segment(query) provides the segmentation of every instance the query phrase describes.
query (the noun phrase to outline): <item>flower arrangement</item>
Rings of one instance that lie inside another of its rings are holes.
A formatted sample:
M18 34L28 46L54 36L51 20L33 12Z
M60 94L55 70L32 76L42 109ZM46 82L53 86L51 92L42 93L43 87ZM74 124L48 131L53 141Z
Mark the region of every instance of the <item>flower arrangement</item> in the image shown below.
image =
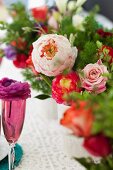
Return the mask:
M71 129L73 135L84 138L83 146L90 154L100 158L99 164L95 164L92 158L74 158L76 159L89 170L104 170L104 169L108 170L113 169L112 152L113 154L113 117L112 113L113 109L113 61L113 31L102 27L95 19L96 10L94 10L84 19L78 25L73 23L74 12L78 12L84 1L77 0L76 4L73 0L67 6L67 1L63 4L64 0L60 6L57 0L58 10L54 11L56 18L57 27L54 27L54 30L49 30L47 36L46 34L40 35L36 32L32 35L34 37L32 50L30 49L32 42L27 40L23 41L24 34L16 39L18 43L17 47L19 47L21 51L25 49L28 41L29 45L28 55L29 52L29 58L26 59L28 68L22 73L31 83L33 88L43 92L43 94L36 97L42 99L52 96L55 99L57 103L62 103L70 106L69 110L66 110L63 117L60 122L64 127ZM16 53L14 48L11 52L13 58ZM34 20L30 20L30 23L35 24ZM74 3L75 8L71 8L73 7L72 3ZM30 28L30 24L27 28ZM32 33L28 31L30 35Z
M75 34L75 36L68 34L65 29L65 25L61 27L60 34L65 30L65 33L67 33L67 38L71 39L70 45L68 41L65 37L56 34L44 35L35 42L33 46L32 59L33 64L36 71L43 75L47 78L46 80L51 90L52 97L59 103L70 105L69 109L65 111L64 116L59 123L64 126L72 130L72 135L84 138L83 147L92 155L100 158L99 164L95 164L92 158L74 158L76 159L89 170L89 169L93 170L112 169L113 167L112 159L113 145L113 137L112 133L113 127L112 123L113 119L112 113L113 107L112 101L113 99L113 87L112 82L113 78L112 59L112 42L113 38L112 34L112 30L109 31L103 28L100 28L100 25L95 21L93 12L84 21L83 25L83 29L75 30L69 33Z
M8 59L12 60L14 65L18 68L23 68L23 74L27 81L28 80L29 80L33 88L38 91L42 91L43 94L51 95L51 88L45 82L45 78L47 83L48 79L48 78L43 75L37 73L37 72L34 68L34 66L31 59L31 53L33 48L32 43L35 41L43 34L50 33L48 34L56 33L64 35L63 29L63 24L68 21L70 23L70 28L65 31L69 38L70 32L74 33L76 28L72 25L74 24L76 25L76 21L72 24L72 16L80 10L82 5L86 0L79 0L75 3L74 1L70 3L71 2L67 3L65 0L61 2L58 0L56 2L57 6L53 7L49 7L45 6L33 8L28 11L23 4L20 3L12 4L9 9L9 13L12 19L12 22L7 23L2 21L0 23L0 29L5 30L6 30L6 35L2 40L1 38L1 42L4 42L6 46L1 50L2 52L2 56L6 55L7 59ZM65 20L64 18L65 15Z

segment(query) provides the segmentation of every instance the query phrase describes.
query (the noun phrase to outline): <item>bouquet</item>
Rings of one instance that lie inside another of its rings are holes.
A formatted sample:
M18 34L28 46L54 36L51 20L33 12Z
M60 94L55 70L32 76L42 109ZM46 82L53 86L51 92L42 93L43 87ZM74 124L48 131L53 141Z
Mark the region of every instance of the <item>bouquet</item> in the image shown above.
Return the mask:
M84 19L78 12L85 1L78 0L77 2L73 1L67 4L67 2L63 4L64 0L60 6L57 0L57 8L52 12L52 16L55 20L58 27L49 29L48 34L42 34L40 35L35 32L34 36L32 51L26 61L28 67L23 72L24 77L31 82L33 88L42 91L42 95L35 96L40 99L44 99L51 96L60 104L64 104L71 107L64 113L64 117L60 120L60 124L72 130L72 135L84 138L83 146L90 154L100 158L99 164L95 164L92 158L75 158L84 166L89 170L109 170L113 169L113 158L112 154L113 150L113 118L112 114L113 108L113 47L113 30L106 29L95 20L95 15L97 11L97 8L91 11L89 15ZM21 38L33 33L33 29L29 32L31 24L35 24L34 20L30 20L30 24L27 28L29 21L26 25L27 29L24 29L24 33L28 30L27 34L22 34ZM27 36L26 43L30 47L32 43ZM75 21L77 18L81 18L79 23ZM22 43L22 48L26 51L26 47ZM17 39L17 42L23 42L22 39ZM55 12L56 19L53 14ZM19 45L15 47L20 47Z

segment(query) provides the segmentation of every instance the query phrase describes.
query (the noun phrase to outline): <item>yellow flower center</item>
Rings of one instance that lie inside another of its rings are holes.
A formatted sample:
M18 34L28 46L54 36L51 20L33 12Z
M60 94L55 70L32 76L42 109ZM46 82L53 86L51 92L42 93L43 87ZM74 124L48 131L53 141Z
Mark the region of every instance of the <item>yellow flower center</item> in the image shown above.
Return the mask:
M66 78L64 78L60 80L60 86L63 88L70 89L71 84L71 80Z
M44 57L45 56L47 60L52 60L58 50L57 51L57 47L54 40L52 39L51 38L48 42L48 44L44 46L41 52L42 52L41 58L42 57Z

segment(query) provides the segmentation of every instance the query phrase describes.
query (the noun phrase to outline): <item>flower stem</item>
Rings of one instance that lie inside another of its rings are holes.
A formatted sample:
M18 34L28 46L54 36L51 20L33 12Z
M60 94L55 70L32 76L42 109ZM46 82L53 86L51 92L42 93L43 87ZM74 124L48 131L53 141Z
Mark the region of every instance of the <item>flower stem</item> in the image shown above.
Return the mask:
M51 80L46 76L42 74L40 74L40 75L50 88L51 88Z

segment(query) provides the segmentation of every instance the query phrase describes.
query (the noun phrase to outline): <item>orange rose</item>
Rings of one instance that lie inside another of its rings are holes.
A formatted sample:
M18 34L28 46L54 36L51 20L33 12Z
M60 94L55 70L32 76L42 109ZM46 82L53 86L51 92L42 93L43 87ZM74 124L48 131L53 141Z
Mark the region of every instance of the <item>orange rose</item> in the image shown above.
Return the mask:
M73 104L64 114L64 118L62 118L60 123L64 126L71 129L77 137L78 136L82 136L86 137L90 135L91 133L92 126L94 118L92 111L92 109L88 107L87 108L88 104L88 103L84 101L78 101L78 102Z

